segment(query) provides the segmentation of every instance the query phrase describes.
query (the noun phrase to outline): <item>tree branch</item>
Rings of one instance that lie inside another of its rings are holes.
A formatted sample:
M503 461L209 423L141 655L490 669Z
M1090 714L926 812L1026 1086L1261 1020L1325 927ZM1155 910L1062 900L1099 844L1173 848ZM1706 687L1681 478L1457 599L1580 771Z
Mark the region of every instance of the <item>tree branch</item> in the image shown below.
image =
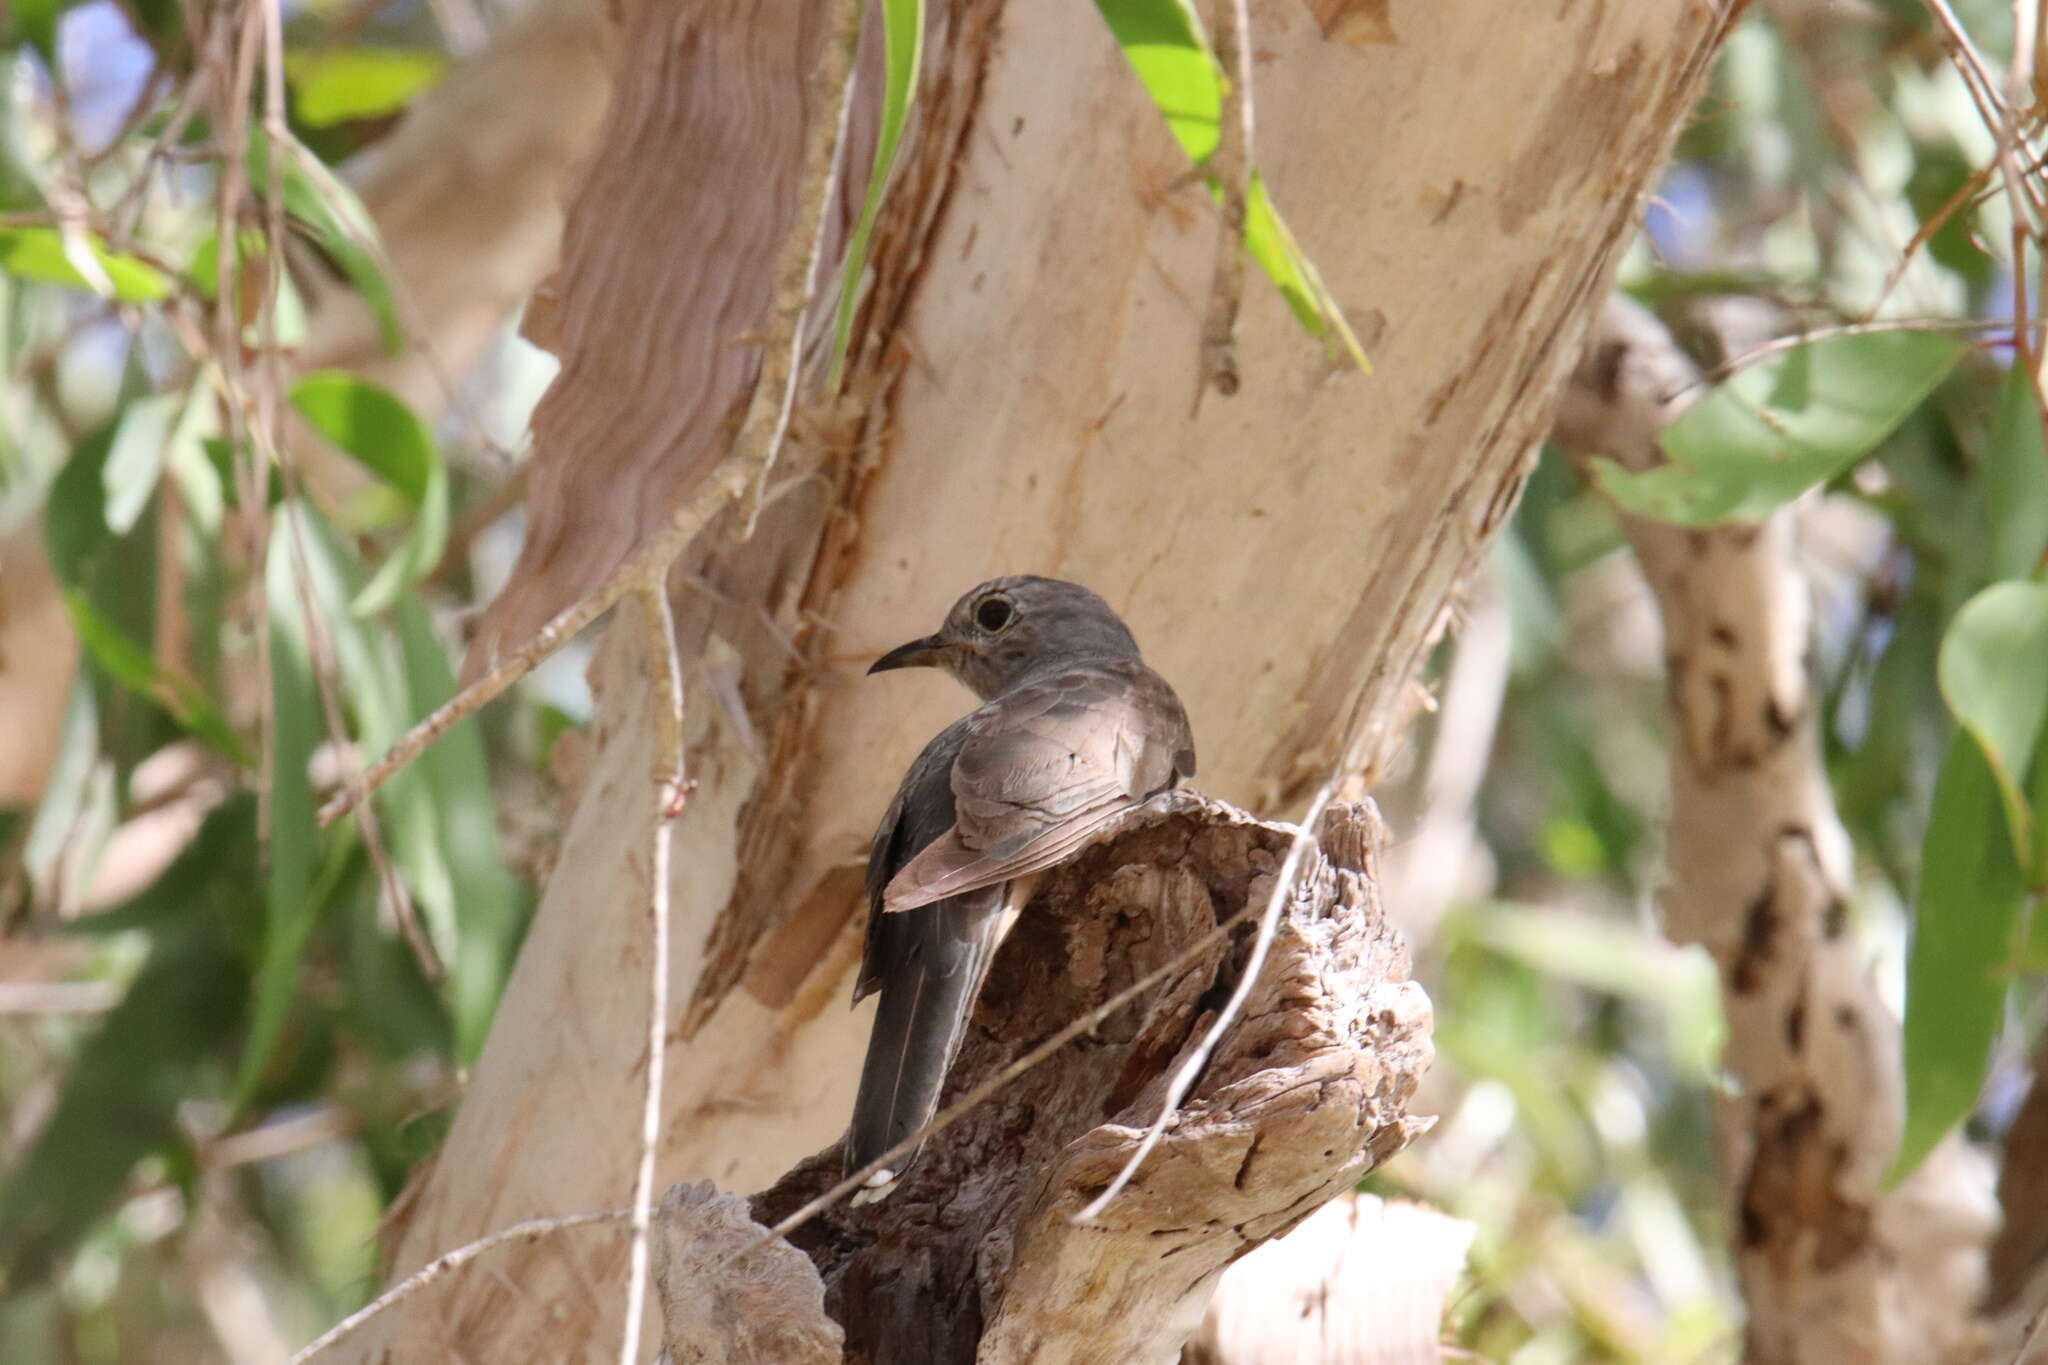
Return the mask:
M1665 930L1675 942L1705 945L1719 966L1730 1033L1724 1060L1740 1086L1716 1110L1739 1272L1749 1312L1747 1359L1759 1365L1934 1361L1971 1334L1987 1219L1922 1217L1930 1203L1961 1213L1986 1202L1961 1153L1938 1153L1898 1192L1880 1194L1897 1146L1902 1111L1898 1024L1879 999L1847 920L1851 850L1833 803L1815 731L1808 675L1810 595L1795 555L1796 507L1786 507L1762 522L1693 529L1622 518L1663 620L1673 734ZM1662 462L1659 434L1696 397L1697 373L1660 323L1642 307L1613 298L1566 390L1553 434L1575 457L1606 456L1636 470Z

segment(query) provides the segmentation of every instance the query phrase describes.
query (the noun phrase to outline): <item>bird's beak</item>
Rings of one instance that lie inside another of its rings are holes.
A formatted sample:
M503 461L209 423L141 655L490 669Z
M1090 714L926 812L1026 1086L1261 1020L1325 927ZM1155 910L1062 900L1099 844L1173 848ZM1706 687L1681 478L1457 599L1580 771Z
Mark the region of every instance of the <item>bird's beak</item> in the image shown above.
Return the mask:
M948 648L937 635L914 640L889 651L876 660L867 671L869 675L901 668L942 665Z

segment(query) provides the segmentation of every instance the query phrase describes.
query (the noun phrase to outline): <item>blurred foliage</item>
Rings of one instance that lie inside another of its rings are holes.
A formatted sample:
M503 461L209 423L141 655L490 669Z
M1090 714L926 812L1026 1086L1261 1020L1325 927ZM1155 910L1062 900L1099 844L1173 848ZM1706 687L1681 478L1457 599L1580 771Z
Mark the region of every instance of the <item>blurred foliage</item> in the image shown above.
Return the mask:
M0 1221L0 1361L219 1359L228 1324L198 1288L206 1276L236 1275L297 1341L364 1300L375 1278L377 1225L441 1135L464 1067L480 1053L546 857L548 752L583 717L581 695L542 678L441 742L379 794L371 823L316 827L319 799L453 690L460 617L488 596L510 540L500 437L465 415L421 412L367 375L300 365L311 321L340 292L366 308L388 353L413 348L371 218L336 168L376 143L460 58L430 6L311 3L287 11L283 137L265 131L263 73L240 108L216 63L244 37L236 7L218 7L214 34L183 31L206 7L19 0L0 21L10 79L0 119L0 535L44 555L80 654L37 799L0 815ZM1503 703L1479 750L1472 850L1439 915L1416 925L1419 972L1436 998L1441 1061L1422 1103L1444 1122L1374 1183L1423 1196L1480 1226L1453 1334L1484 1360L1729 1361L1738 1342L1710 1120L1722 1026L1712 966L1656 937L1665 727L1656 631L1612 508L1696 524L1760 515L1798 498L1818 616L1814 660L1830 778L1859 856L1855 919L1881 981L1906 1010L1910 1160L1957 1124L1995 1139L2038 1016L2047 858L2048 468L2035 364L2040 205L2013 205L1985 119L1918 0L1863 7L1757 5L1732 36L1624 271L1624 284L1696 346L1715 387L1668 436L1669 469L1584 481L1546 458L1495 558L1488 598L1510 641L1485 686ZM1177 2L1102 0L1101 12L1192 158L1213 152L1224 84L1206 42ZM1259 188L1247 246L1312 330L1344 323ZM546 375L510 338L464 391L517 415ZM921 4L887 0L890 129L907 117ZM1972 0L1955 7L1995 70L2009 62L2010 8ZM1403 833L1434 818L1420 772L1385 795ZM1417 738L1425 762L1473 715L1451 706Z
M500 809L583 705L575 693L524 691L482 723L469 722L378 796L374 822L317 828L314 810L343 777L454 691L455 618L489 590L472 565L502 562L508 464L473 417L423 414L364 374L304 369L299 354L317 310L354 297L393 356L412 348L371 216L331 166L375 141L455 60L431 13L414 6L301 5L286 15L284 135L265 132L262 61L246 108L231 108L223 72L203 66L261 31L242 22L252 8L17 4L4 21L10 93L0 115L0 536L46 558L80 655L41 799L0 819L0 1361L219 1359L230 1324L200 1286L225 1274L256 1290L284 1340L302 1340L367 1297L377 1273L375 1227L442 1132L464 1068L479 1052L532 904L533 848L511 848ZM508 328L482 404L530 406L547 369L520 362ZM82 1008L43 1009L38 990L101 990ZM264 227L274 206L288 226L280 252ZM222 26L206 36L182 32L188 14ZM8 636L8 650L71 648ZM547 811L513 829L529 846Z

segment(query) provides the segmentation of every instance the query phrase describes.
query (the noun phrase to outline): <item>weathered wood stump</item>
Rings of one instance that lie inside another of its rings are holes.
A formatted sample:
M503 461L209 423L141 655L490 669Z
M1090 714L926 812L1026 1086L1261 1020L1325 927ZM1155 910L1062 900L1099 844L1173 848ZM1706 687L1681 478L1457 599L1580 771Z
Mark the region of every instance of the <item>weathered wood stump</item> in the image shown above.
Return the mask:
M1157 1149L1095 1225L1077 1225L1072 1217L1111 1182L1158 1111L1169 1079L1237 983L1294 831L1182 792L1135 814L1118 833L1047 877L998 956L949 1085L947 1102L1250 906L1253 911L1156 986L937 1134L889 1198L865 1207L836 1206L796 1230L788 1240L809 1258L815 1279L778 1243L737 1262L702 1254L720 1236L730 1241L738 1206L703 1187L679 1188L664 1207L660 1246L671 1355L677 1362L767 1359L732 1328L744 1320L751 1341L767 1321L763 1293L788 1310L774 1331L810 1343L805 1359L831 1359L835 1323L851 1365L962 1365L966 1362L1172 1362L1195 1327L1223 1268L1346 1190L1425 1127L1405 1107L1431 1057L1429 1005L1379 904L1374 877L1381 827L1370 804L1332 807L1283 907L1276 938L1244 1005ZM750 1202L754 1221L772 1225L840 1179L837 1144L802 1163ZM763 1274L788 1286L763 1291Z

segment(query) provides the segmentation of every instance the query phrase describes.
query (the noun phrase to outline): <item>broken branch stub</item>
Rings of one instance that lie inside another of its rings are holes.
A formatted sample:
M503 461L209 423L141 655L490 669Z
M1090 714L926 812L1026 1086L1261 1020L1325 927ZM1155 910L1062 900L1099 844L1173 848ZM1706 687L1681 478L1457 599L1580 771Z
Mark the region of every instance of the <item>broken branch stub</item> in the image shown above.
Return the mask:
M1333 807L1283 909L1275 944L1244 1005L1159 1148L1094 1225L1072 1219L1116 1174L1156 1112L1171 1073L1231 990L1257 928L1254 912L1152 990L937 1134L888 1199L860 1208L836 1206L789 1235L822 1275L825 1310L844 1330L851 1365L962 1365L966 1362L1172 1362L1197 1325L1221 1271L1249 1249L1286 1231L1400 1149L1427 1125L1405 1107L1431 1057L1429 1000L1408 975L1408 953L1381 910L1374 882L1379 817L1366 804ZM1130 982L1175 958L1247 906L1263 906L1294 831L1185 793L1137 811L1116 835L1047 877L997 958L949 1084L946 1103ZM842 1154L837 1144L802 1163L752 1202L754 1219L771 1225L840 1179Z

